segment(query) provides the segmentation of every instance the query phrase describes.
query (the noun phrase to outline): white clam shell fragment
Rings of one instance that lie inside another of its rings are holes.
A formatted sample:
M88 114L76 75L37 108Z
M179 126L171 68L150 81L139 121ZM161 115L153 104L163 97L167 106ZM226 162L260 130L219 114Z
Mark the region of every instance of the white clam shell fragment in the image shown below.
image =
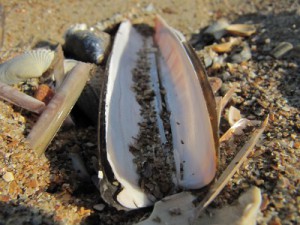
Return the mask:
M102 162L103 176L100 182L100 188L102 196L107 202L118 208L127 209L132 209L149 206L163 197L177 192L184 189L198 189L209 184L213 179L216 173L217 125L216 109L212 91L201 64L191 48L185 42L183 35L166 24L161 18L157 16L153 34L143 33L143 28L133 26L129 20L122 23L116 35L108 68L108 80L101 94L101 104L99 129L100 137L100 154ZM156 133L146 133L154 129Z
M242 118L241 115L240 110L239 110L233 106L232 105L229 109L228 116L228 121L231 127L232 126L236 123L236 122Z
M210 211L209 216L207 213L200 218L196 220L195 225L213 225L217 224L228 225L257 225L256 221L257 217L260 212L260 207L262 200L261 192L259 188L255 187L252 187L241 195L237 201L234 205L226 206L220 209L214 209Z
M30 78L35 78L39 77L48 69L51 64L54 57L54 51L49 50L45 49L39 49L35 50L29 51L23 54L16 57L0 65L0 81L9 85L18 83L26 80Z

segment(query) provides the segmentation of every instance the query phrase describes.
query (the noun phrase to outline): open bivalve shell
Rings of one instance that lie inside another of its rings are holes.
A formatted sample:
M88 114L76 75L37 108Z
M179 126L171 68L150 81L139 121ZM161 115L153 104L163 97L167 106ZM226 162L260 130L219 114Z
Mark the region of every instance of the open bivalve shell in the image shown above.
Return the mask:
M182 34L169 26L158 15L155 20L155 27L152 28L144 24L132 25L130 21L124 21L117 32L108 64L106 82L104 82L100 98L99 133L99 143L101 166L99 173L101 194L104 200L119 209L133 209L150 206L164 197L183 190L199 189L209 184L215 178L217 159L216 153L218 148L217 117L215 100L204 70L199 60L193 50L186 42Z

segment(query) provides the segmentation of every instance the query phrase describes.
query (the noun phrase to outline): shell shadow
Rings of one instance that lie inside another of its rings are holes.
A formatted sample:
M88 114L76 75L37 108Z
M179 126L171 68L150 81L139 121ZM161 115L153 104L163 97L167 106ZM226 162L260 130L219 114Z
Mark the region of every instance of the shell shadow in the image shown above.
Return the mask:
M53 217L53 215L49 215L44 213L41 213L38 209L19 205L13 202L0 202L0 223L1 225L12 224L34 224L55 225L60 225L60 223L54 222Z

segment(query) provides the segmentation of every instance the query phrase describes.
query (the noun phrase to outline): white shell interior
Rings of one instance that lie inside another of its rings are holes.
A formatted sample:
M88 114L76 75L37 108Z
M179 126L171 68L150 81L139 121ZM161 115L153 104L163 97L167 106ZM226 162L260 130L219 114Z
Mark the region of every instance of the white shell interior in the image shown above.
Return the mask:
M181 42L182 37L174 33L170 27L161 19L157 19L156 26L155 40L161 50L162 56L160 60L162 70L161 75L162 83L166 90L166 100L170 113L170 121L173 139L174 154L176 163L178 180L181 187L189 189L197 189L209 184L214 177L216 170L216 155L211 124L208 111L200 83L198 79L197 74ZM183 167L183 174L178 173L180 166Z
M187 189L195 189L200 188L208 184L214 178L216 170L216 154L213 137L212 129L206 104L198 78L193 66L183 46L180 41L183 37L174 32L162 19L158 18L156 22L156 33L154 39L159 47L162 54L159 58L161 81L166 91L166 103L171 113L170 117L171 129L173 137L174 153L177 173L175 176L180 187ZM142 37L131 25L129 21L126 21L121 24L116 36L113 48L109 71L106 100L106 113L105 117L106 123L106 139L107 157L116 178L123 185L123 190L118 194L117 199L122 205L128 208L136 208L148 206L153 204L142 191L138 184L139 177L136 170L132 155L129 151L129 145L133 142L132 138L137 136L139 129L137 122L141 121L140 111L140 107L135 98L135 92L129 91L133 85L132 76L132 70L135 66L138 57L137 53L143 45ZM179 171L183 168L183 172Z
M138 57L137 53L143 44L142 38L132 26L130 22L126 21L121 24L116 36L113 48L109 69L106 100L106 137L107 157L116 178L120 182L124 188L122 192L118 196L118 201L127 208L134 208L143 207L151 204L138 185L138 177L132 155L129 151L129 146L133 141L132 137L136 137L139 130L137 123L140 119L140 106L136 101L134 92L129 91L133 85L132 76L132 72Z

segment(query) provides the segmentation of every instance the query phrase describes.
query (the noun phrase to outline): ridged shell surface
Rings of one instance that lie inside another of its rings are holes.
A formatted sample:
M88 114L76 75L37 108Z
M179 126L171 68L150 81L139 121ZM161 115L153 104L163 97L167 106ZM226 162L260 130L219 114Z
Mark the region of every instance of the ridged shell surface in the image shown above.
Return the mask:
M44 49L38 49L36 50L28 51L23 54L16 57L0 65L0 81L7 84L16 84L31 78L36 78L41 76L49 67L51 63L54 58L54 52L50 50Z

